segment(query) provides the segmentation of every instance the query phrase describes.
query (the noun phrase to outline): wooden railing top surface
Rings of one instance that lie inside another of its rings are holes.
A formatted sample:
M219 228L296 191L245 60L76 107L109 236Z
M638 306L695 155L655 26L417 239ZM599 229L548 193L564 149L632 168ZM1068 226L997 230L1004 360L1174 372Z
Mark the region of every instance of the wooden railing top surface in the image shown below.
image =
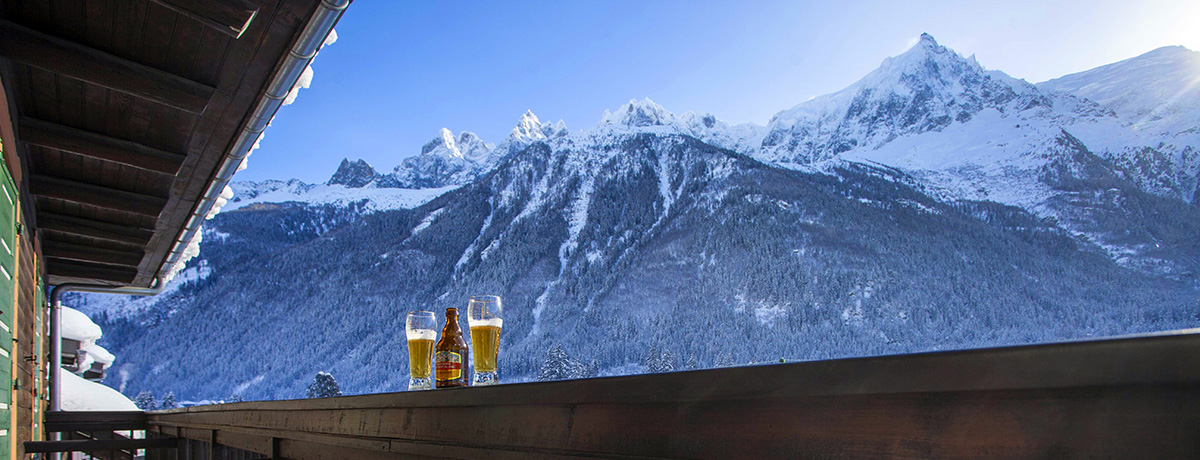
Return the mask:
M536 382L427 391L387 393L329 398L246 402L199 406L150 413L158 415L235 410L287 410L492 405L624 403L792 398L798 397L929 392L1041 389L1093 386L1120 386L1146 384L1200 384L1200 328L1135 336L1031 345L852 358L550 382Z
M1200 458L1200 350L1200 330L1189 330L1144 336L1026 346L831 360L619 377L301 400L250 402L195 407L149 413L149 425L159 434L295 460L413 458L507 459L658 458L725 459L748 458L962 459L1091 458Z

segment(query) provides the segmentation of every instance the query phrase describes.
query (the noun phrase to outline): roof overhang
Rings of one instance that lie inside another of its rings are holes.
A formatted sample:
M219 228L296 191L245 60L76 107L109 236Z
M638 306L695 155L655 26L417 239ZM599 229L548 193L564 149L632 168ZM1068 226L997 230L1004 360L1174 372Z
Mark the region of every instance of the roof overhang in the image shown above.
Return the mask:
M117 2L34 2L3 0L0 4L0 78L7 96L22 166L14 178L27 198L25 218L38 233L50 285L71 282L148 287L178 257L223 187L280 104L279 87L286 95L350 0L133 0ZM312 48L306 57L295 52Z

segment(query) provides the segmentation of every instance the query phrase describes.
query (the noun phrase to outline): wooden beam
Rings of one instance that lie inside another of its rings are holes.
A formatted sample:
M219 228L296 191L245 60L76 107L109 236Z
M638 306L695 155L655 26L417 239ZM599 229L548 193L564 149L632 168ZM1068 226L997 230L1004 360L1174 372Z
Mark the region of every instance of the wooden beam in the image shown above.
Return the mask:
M66 440L113 440L111 439L124 440L131 439L131 437L111 430L105 431L81 431L65 432L61 439ZM135 460L134 454L139 451L136 449L124 450L92 451L86 453L96 460Z
M46 231L57 232L145 247L153 236L154 232L152 230L126 226L53 213L45 212L38 212L37 219L39 228Z
M134 252L92 247L84 245L51 240L45 240L43 244L43 252L45 256L79 261L92 262L114 265L126 266L136 268L144 256L144 252Z
M0 20L0 56L34 67L110 89L157 102L192 113L202 113L215 91L213 87L116 56L76 43L30 29L5 20Z
M27 117L21 119L18 127L20 140L28 144L71 153L173 176L177 173L187 155L164 151L138 143Z
M44 413L46 422L124 422L137 421L144 422L148 420L148 414L144 411L137 410L133 411L53 411Z
M51 198L142 215L157 217L167 202L166 198L121 190L64 179L41 175L32 175L30 182L32 191L34 195Z
M107 450L127 450L172 447L178 447L179 438L150 438L148 439L123 439L101 440L77 440L55 441L28 441L24 443L26 453L80 452Z
M148 422L144 421L82 421L56 422L46 421L44 426L46 432L65 432L80 431L91 432L104 431L127 430L144 430L148 428Z
M51 257L46 257L47 261L46 267L48 275L62 277L105 281L122 284L131 284L137 275L137 268L119 267L110 265L81 262Z
M257 14L259 9L254 3L246 0L152 0L152 1L224 33L236 39L240 37L249 26Z

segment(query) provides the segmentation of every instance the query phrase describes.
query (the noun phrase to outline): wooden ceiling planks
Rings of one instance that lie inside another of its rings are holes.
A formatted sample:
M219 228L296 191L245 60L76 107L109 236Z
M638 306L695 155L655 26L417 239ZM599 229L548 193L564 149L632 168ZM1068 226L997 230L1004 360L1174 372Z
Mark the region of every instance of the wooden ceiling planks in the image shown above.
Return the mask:
M244 32L257 14L259 8L247 0L228 0L217 2L206 0L152 0L156 3L163 5L215 30L238 39Z
M185 155L181 153L165 151L135 142L114 138L106 135L30 118L23 118L20 122L20 133L23 143L97 159L172 176L177 173Z
M286 53L317 6L318 0L265 0L260 6L244 0L184 1L133 0L114 2L74 0L0 1L0 57L6 58L15 77L7 89L27 127L17 126L27 159L37 218L44 221L50 283L96 279L118 284L150 285L173 243ZM220 22L236 23L248 14L255 16L239 37ZM197 21L197 13L220 19L215 22ZM33 52L49 46L49 54Z
M165 71L54 36L8 21L0 20L0 55L13 61L40 68L59 75L120 91L178 109L196 113L202 112L215 89L211 87Z

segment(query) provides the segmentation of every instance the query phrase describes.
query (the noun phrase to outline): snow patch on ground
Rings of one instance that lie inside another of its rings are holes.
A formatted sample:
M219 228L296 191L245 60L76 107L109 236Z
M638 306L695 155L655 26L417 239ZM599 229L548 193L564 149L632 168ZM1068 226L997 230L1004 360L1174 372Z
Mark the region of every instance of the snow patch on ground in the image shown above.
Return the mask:
M584 181L576 197L571 206L568 222L568 237L560 247L559 253L560 267L560 276L566 269L570 255L577 249L579 236L587 221L592 196L597 178L592 177Z
M245 392L248 388L261 382L265 379L265 374L261 374L248 381L242 383L236 386L233 390L233 394L240 394Z
M330 205L345 206L366 201L365 211L371 212L400 209L409 209L417 207L443 194L460 187L456 185L437 188L421 189L381 188L350 188L339 184L329 185L314 185L303 187L277 181L271 181L279 184L278 188L259 190L249 196L243 196L239 193L234 195L225 208L226 212L242 209L255 204L298 202L313 205ZM235 190L248 188L246 183L235 184Z
M478 234L472 242L464 251L455 265L454 269L455 277L457 277L461 272L463 266L469 261L471 257L476 251L480 240L489 228L496 213L495 206L492 206L487 217L485 219L481 226Z
M772 327L777 320L786 316L791 304L787 302L781 303L772 302L765 299L753 300L748 299L744 293L739 293L735 295L733 312L743 314L748 312L753 315L760 325L767 327Z
M59 373L62 379L61 387L62 395L61 408L65 411L141 411L138 407L129 399L116 390L112 388L102 384L86 380L81 377L64 369Z
M429 227L434 221L446 208L440 208L431 212L416 226L412 230L410 234L412 236L414 236L423 230Z

